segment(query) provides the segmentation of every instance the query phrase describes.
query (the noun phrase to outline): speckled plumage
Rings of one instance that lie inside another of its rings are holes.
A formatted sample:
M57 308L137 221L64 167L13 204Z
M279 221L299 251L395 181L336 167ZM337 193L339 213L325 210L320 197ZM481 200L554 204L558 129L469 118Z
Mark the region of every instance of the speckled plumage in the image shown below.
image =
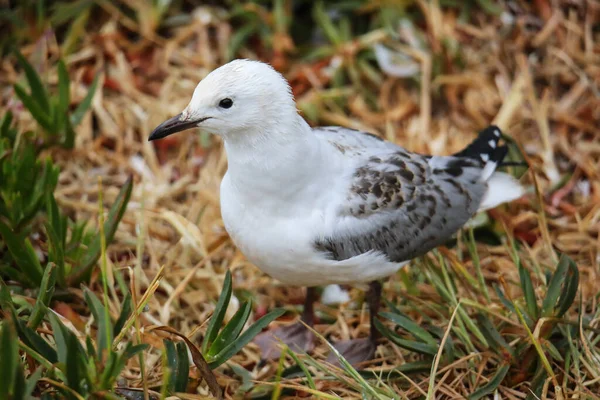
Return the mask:
M446 241L476 212L488 185L480 176L485 164L484 160L463 155L447 156L427 156L413 153L395 145L375 139L362 139L363 144L362 151L356 152L354 156L363 158L354 172L345 203L340 208L340 216L346 216L371 222L371 228L357 233L341 233L315 239L315 247L335 260L345 260L370 251L379 251L393 262L401 262L423 254ZM339 128L322 130L316 129L317 133L337 143L346 141L353 132ZM487 147L496 150L499 138L494 135L493 147ZM339 136L338 140L332 140L331 136ZM385 219L380 222L372 223L379 219Z

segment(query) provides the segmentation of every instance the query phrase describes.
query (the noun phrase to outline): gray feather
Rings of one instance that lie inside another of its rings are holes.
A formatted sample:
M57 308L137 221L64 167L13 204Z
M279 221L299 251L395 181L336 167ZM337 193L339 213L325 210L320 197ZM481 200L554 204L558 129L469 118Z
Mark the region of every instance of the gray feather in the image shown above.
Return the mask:
M456 156L440 157L430 157L412 153L395 146L377 156L372 156L355 171L346 203L340 211L341 216L357 220L354 226L362 227L351 232L338 230L330 236L317 238L314 243L315 248L324 252L332 259L344 260L371 251L381 251L391 262L401 262L423 254L446 241L470 219L477 210L487 188L486 182L481 179L482 165L476 160Z

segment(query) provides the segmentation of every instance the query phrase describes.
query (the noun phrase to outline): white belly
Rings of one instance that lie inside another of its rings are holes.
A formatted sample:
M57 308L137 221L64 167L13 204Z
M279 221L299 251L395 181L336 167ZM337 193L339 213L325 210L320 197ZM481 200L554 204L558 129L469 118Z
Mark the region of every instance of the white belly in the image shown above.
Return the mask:
M306 212L300 216L280 215L272 208L270 212L256 213L257 207L246 207L238 201L230 201L239 198L230 194L226 175L221 186L221 211L225 227L233 241L247 259L267 274L285 284L299 286L322 286L330 284L349 284L367 282L386 277L394 273L408 262L394 263L387 261L386 257L378 253L367 253L342 261L329 260L314 248L313 243L316 238L315 232L325 232L323 215L318 211Z

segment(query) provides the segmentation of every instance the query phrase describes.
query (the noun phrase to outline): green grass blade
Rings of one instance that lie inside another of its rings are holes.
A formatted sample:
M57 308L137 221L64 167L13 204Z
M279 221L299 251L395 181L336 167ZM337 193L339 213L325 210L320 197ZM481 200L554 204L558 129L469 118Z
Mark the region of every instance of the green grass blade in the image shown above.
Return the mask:
M10 280L11 280L24 283L28 282L28 280L26 276L20 271L7 264L4 264L0 263L0 275L6 277Z
M530 389L528 394L525 400L538 400L544 397L542 394L544 390L548 376L547 372L542 365L538 365L537 369L533 375L533 377L530 382Z
M6 111L0 123L0 137L5 137L11 139L11 141L15 139L12 136L15 130L10 128L12 127L11 126L13 121L13 115L11 111Z
M510 311L514 313L516 313L514 306L510 300L506 298L506 297L503 292L497 284L494 284L493 287L498 297L503 305Z
M98 326L97 335L97 344L96 342L98 356L100 357L103 351L109 347L113 341L112 330L112 324L106 312L103 304L93 292L87 288L84 288L84 297L91 311Z
M411 374L424 373L431 371L432 363L431 361L417 361L413 362L408 362L397 367L392 369L382 371L376 370L365 370L359 371L361 376L367 379L377 379L383 375L388 379L403 378L407 375Z
M245 45L247 41L257 30L259 26L258 23L250 22L237 29L232 35L229 41L227 52L227 59L232 60L240 49Z
M54 2L51 12L46 12L45 14L49 19L53 26L57 26L69 23L80 15L88 11L95 2L92 0L76 0L78 1L66 2Z
M189 362L186 345L183 341L176 344L170 340L165 339L163 342L165 347L167 362L171 372L170 374L169 389L170 393L181 392L185 392L187 387L189 375Z
M50 158L46 158L45 162L39 161L34 161L37 151L32 144L27 147L26 157L31 159L28 162L23 159L20 160L22 167L31 170L31 166L35 166L33 173L38 174L42 176L29 178L33 171L28 171L20 175L20 179L26 181L33 178L35 182L24 204L24 218L20 223L21 228L35 217L37 213L43 210L45 199L47 194L53 192L58 182L59 167L54 166ZM40 172L39 167L43 162L43 166Z
M86 347L86 353L89 358L92 359L95 357L96 352L94 346L94 344L92 339L89 335L87 336L86 337L85 343Z
M328 374L336 377L341 382L350 387L353 387L361 391L363 399L368 399L375 398L373 399L391 398L390 393L386 393L385 397L379 395L383 390L378 387L370 385L352 365L344 358L342 354L321 335L312 328L309 328L319 340L323 341L329 348L333 355L335 355L339 362L340 366L344 371L346 375L352 378L354 382L350 381L330 370L329 369ZM311 363L311 365L321 371L325 371L324 366L317 362Z
M68 355L67 342L67 336L69 332L65 332L64 326L57 316L53 312L49 312L48 318L52 327L54 340L58 358L58 362L66 365Z
M510 364L501 364L498 368L494 376L490 379L488 383L474 391L469 397L469 400L478 400L492 393L497 389L504 379L508 372L510 368Z
M123 359L126 361L131 358L150 347L149 346L148 344L143 344L133 345L132 346L130 342L122 354Z
M341 33L340 33L327 13L324 6L323 1L318 1L315 5L313 9L313 17L318 26L323 30L323 32L327 38L333 45L338 46L342 43Z
M64 139L62 145L67 149L73 149L75 144L75 132L71 123L69 119L65 117L64 135Z
M387 312L383 312L379 314L379 315L393 322L409 333L414 337L419 340L423 342L431 345L436 346L438 343L434 337L428 332L417 324L412 321L408 318L404 316L397 314Z
M67 113L69 109L70 103L70 80L68 74L67 68L63 60L59 60L57 68L58 72L59 103L59 111L62 113Z
M49 115L51 110L48 92L43 84L39 75L33 67L21 53L17 51L15 54L19 63L24 70L31 92L31 98Z
M24 387L24 397L27 396L31 398L33 393L37 386L39 380L41 379L43 371L44 371L43 366L41 366L36 369L34 373L29 376L26 380Z
M33 95L30 96L25 90L25 89L18 84L13 85L16 94L19 98L25 107L44 130L50 132L54 131L51 117L49 113L42 108L34 99Z
M274 385L273 386L273 390L271 396L272 400L280 399L283 393L281 385L281 380L283 375L287 372L285 369L284 363L288 352L290 352L289 348L286 344L283 348L281 353L279 357L279 361L275 371L275 375L272 380ZM298 366L292 366L291 369L296 370Z
M188 381L189 377L189 361L186 344L183 342L179 342L175 345L177 353L177 378L174 386L175 392L181 392L185 393L187 390Z
M12 299L11 292L9 288L4 281L0 275L0 310L2 310L6 313L16 313Z
M503 10L504 9L495 2L491 0L476 0L477 4L488 14L497 16L501 14Z
M477 316L477 322L483 334L491 345L497 349L495 350L505 351L512 357L514 357L514 352L513 348L509 345L496 328L486 316L479 314Z
M98 203L99 211L98 215L100 244L101 268L101 280L103 289L102 293L103 297L104 313L104 321L107 323L104 325L105 333L107 339L106 344L106 350L112 357L114 353L111 348L114 336L114 330L110 319L109 306L109 300L108 295L109 291L108 274L107 254L106 250L107 242L105 234L104 213L103 198L102 181L99 177L98 184L99 188L98 193Z
M261 318L245 331L231 344L215 357L213 361L209 363L210 368L214 369L226 361L241 350L246 345L259 333L273 321L285 313L285 309L275 309Z
M226 312L231 297L232 289L231 272L227 270L224 280L223 287L215 308L215 310L209 322L204 340L202 344L202 353L207 354L208 349L217 336Z
M212 358L238 337L250 315L252 307L250 302L245 302L219 334L210 347L206 355L208 359Z
M65 373L67 380L68 386L75 391L79 393L81 392L81 376L80 359L83 355L82 350L77 338L73 333L69 332L66 337L66 346L67 350L66 369Z
M164 345L167 364L170 370L168 387L169 392L174 392L175 384L175 380L176 382L178 376L177 369L177 353L175 347L175 345L173 341L167 339L163 339L163 343Z
M297 366L299 366L304 374L306 378L308 385L311 389L316 390L317 388L312 377L312 375L308 369L306 365L293 351L289 351L288 353L292 359L293 359Z
M382 300L387 308L389 308L393 313L401 315L404 315L396 305L387 299L383 298ZM405 270L400 270L403 271Z
M130 198L133 186L132 178L130 176L123 186L109 212L104 225L104 233L107 244L111 242L124 213L127 207L128 202ZM91 270L96 264L101 255L101 236L97 235L89 247L86 255L81 262L70 275L68 279L69 286L74 286L88 277Z
M64 262L67 231L67 218L60 213L58 206L54 197L53 191L49 190L46 193L46 212L47 216L46 229L49 239L50 246L49 255L58 266L57 277L60 286L65 286L65 267Z
M113 334L116 338L123 328L132 311L132 300L131 295L128 291L127 293L121 307L121 312L116 322L113 330Z
M97 323L101 315L103 315L103 306L102 304L93 291L86 287L83 288L84 293L84 297L87 305Z
M43 270L37 255L30 242L27 238L22 238L10 229L7 225L0 221L0 235L3 239L8 250L21 270L27 277L29 283L39 287L43 278Z
M85 97L75 110L71 115L70 121L73 127L78 126L81 122L85 114L91 105L92 100L97 88L98 83L100 74L98 72L95 76L93 81L88 90L88 92Z
M543 350L538 338L535 337L524 319L523 314L518 306L516 306L515 309L518 317L525 330L539 357L541 364L544 368L553 381L556 382L556 378L553 372L552 367Z
M23 364L17 362L13 383L13 391L12 398L17 399L25 399L25 377L23 368ZM1 399L1 394L0 397Z
M468 229L469 235L469 240L466 241L469 252L477 273L477 277L479 285L479 289L484 295L488 304L491 303L491 298L489 294L488 287L486 284L481 267L480 259L477 250L476 245L473 228Z
M40 287L39 293L34 307L32 313L28 322L28 326L33 329L36 329L42 321L47 311L47 308L53 296L56 283L56 264L50 262L46 267Z
M545 340L543 341L542 342L542 348L548 351L548 352L553 359L558 361L560 362L564 362L564 359L557 348L556 347L550 340Z
M561 287L566 278L569 267L569 258L563 255L560 259L556 269L549 282L547 292L542 305L542 317L548 317L552 316L559 297L561 292Z
M285 0L274 0L273 11L276 32L285 33L288 31L290 23L291 18L286 11L285 3L288 2Z
M243 367L231 362L226 365L231 368L232 372L240 378L241 384L236 391L236 395L243 394L247 393L255 387L254 381L253 383L254 378L250 371Z
M86 26L90 16L90 9L86 8L75 15L71 18L69 18L70 22L68 26L68 31L64 34L64 38L61 44L61 52L64 56L69 55L75 51L80 40L85 36ZM93 0L85 2L93 4Z
M375 326L380 333L398 346L417 353L435 356L438 350L438 345L432 345L420 342L408 340L401 337L386 327L382 322L377 319L373 320Z
M579 284L579 271L577 266L575 262L567 256L563 254L563 257L567 259L568 263L568 270L565 283L559 299L558 306L558 310L556 314L557 317L562 317L568 310L572 305L576 296Z
M463 322L467 328L481 343L485 348L490 347L485 337L482 333L478 326L474 322L467 312L463 308L459 308L457 312L458 316L457 319Z
M218 398L222 398L222 391L211 369L201 353L195 345L184 335L172 328L165 326L155 327L154 329L168 332L177 336L184 340L188 347L192 356L192 360L204 380L206 381L209 388L214 397ZM165 355L164 351L162 355ZM166 363L162 364L166 366Z
M539 310L535 293L529 272L523 265L520 261L518 264L518 269L520 278L521 288L524 294L527 310L529 315L533 320L537 320L539 317Z
M58 362L57 352L35 331L28 327L19 320L17 316L13 312L13 321L17 321L15 323L19 336L24 344L38 353L51 364Z
M21 366L19 365L18 342L15 326L13 325L12 321L7 319L0 324L0 358L2 361L2 367L3 373L0 374L0 400L7 400L11 398L11 390L14 386L17 369Z
M108 355L107 361L104 363L103 368L100 379L100 388L112 388L113 383L116 379L118 374L119 364L121 363L119 355L111 349L110 350L106 350Z
M106 370L103 374L104 387L110 390L113 388L115 383L119 377L126 365L128 360L142 351L149 347L145 344L137 345L133 345L130 341L126 347L122 354L111 352L114 361L112 362L110 370Z

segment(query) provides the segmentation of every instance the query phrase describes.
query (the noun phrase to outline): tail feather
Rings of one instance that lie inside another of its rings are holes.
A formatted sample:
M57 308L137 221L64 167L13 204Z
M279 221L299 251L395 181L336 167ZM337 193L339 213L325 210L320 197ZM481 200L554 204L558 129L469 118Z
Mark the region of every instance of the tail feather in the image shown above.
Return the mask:
M494 172L487 181L488 188L479 206L479 212L494 208L501 204L515 200L521 197L524 193L524 188L516 179L507 173L499 172Z

